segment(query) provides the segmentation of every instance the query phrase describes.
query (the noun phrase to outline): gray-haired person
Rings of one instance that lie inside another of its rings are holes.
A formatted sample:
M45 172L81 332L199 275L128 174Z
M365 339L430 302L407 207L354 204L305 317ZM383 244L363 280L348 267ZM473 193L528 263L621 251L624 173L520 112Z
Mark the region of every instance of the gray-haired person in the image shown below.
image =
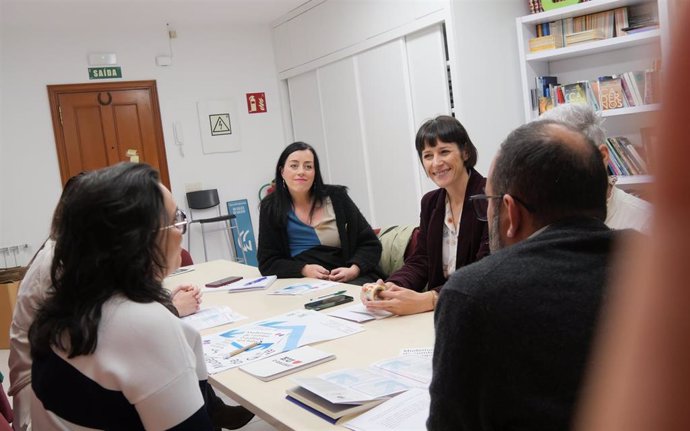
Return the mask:
M613 229L624 229L629 228L648 233L652 211L652 206L646 201L626 192L615 186L615 177L610 177L607 195L607 216L605 221L606 225ZM560 105L542 114L539 119L547 119L565 123L579 130L592 141L601 153L604 160L604 167L608 164L610 156L606 142L606 133L603 127L603 119L588 104L568 104Z

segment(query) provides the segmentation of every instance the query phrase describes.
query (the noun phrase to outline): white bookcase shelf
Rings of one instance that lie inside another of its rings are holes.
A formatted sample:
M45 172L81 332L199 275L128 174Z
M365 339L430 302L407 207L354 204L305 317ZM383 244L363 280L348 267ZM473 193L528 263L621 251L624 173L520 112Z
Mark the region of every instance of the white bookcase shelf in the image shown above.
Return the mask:
M654 60L660 59L668 28L668 9L667 0L591 0L591 1L517 18L516 21L525 121L531 121L537 117L538 113L532 103L531 92L536 86L535 78L539 76L557 76L561 85L584 80L593 80L603 76L650 68ZM529 40L536 36L536 25L638 4L649 3L657 5L659 20L659 27L633 34L601 40L582 43L555 49L535 52L529 52ZM626 136L633 144L641 145L640 128L654 126L656 112L661 108L659 104L646 105L602 111L601 115L606 118L604 125L609 136ZM617 184L624 189L639 187L652 181L651 176L620 176Z
M601 116L605 118L620 116L627 116L637 114L643 114L651 112L655 112L660 110L660 104L648 104L645 105L615 109L601 111Z
M562 48L531 53L525 56L525 61L529 62L548 61L567 59L620 49L659 42L660 32L657 28L647 31L635 34L612 38L590 42L586 42Z

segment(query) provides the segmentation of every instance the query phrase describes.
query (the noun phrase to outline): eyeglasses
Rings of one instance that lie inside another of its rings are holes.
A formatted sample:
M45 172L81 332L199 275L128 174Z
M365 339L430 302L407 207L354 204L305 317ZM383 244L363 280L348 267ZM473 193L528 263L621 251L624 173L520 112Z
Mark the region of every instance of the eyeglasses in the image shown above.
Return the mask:
M504 196L500 195L494 195L478 194L476 195L472 195L469 199L472 203L476 218L480 221L488 222L487 210L488 212L488 199L500 199Z
M476 218L480 221L488 221L487 210L488 212L488 199L500 199L507 194L499 195L493 195L479 194L477 195L472 195L469 199L472 203ZM530 212L534 212L532 206L526 203L515 195L510 195L513 199L519 203L526 209Z
M174 223L170 225L160 228L161 230L165 230L175 228L181 231L182 235L186 233L188 221L186 215L183 211L178 208L175 214Z

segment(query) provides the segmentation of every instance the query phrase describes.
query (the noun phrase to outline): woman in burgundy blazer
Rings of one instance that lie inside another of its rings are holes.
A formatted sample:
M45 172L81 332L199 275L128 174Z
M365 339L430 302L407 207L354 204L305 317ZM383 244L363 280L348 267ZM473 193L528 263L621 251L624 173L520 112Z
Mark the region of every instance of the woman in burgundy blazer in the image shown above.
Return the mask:
M476 261L489 254L487 223L477 220L469 198L472 194L483 194L486 180L474 168L477 158L477 151L463 126L454 117L440 116L423 124L418 131L415 144L421 161L428 176L440 188L426 194L422 199L421 206L419 235L415 248L402 267L388 278L385 283L380 280L376 284L385 284L386 290L379 293L376 301L367 300L365 292L374 286L368 285L363 286L363 300L369 309L389 311L399 315L416 313L433 310L440 290L450 274L456 269Z

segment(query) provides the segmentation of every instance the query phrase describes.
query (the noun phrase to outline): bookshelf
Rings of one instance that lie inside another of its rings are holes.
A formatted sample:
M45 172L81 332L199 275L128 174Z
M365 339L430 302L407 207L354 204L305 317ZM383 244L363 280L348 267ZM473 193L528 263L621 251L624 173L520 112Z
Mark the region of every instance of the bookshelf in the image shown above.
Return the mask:
M596 80L597 77L650 68L654 59L662 59L662 52L667 39L668 19L668 9L667 0L592 0L588 2L516 18L516 23L525 121L530 121L538 117L538 112L532 101L531 90L536 87L535 78L539 76L557 76L560 84L573 83L584 80ZM537 36L536 25L629 6L639 5L643 3L648 3L657 9L659 20L659 27L637 33L600 40L579 43L561 48L533 52L529 51L529 40ZM653 126L660 104L645 105L601 111L608 136L624 136L637 146L642 144L640 129ZM634 190L638 187L643 188L652 181L649 175L619 177L618 185L627 190Z

